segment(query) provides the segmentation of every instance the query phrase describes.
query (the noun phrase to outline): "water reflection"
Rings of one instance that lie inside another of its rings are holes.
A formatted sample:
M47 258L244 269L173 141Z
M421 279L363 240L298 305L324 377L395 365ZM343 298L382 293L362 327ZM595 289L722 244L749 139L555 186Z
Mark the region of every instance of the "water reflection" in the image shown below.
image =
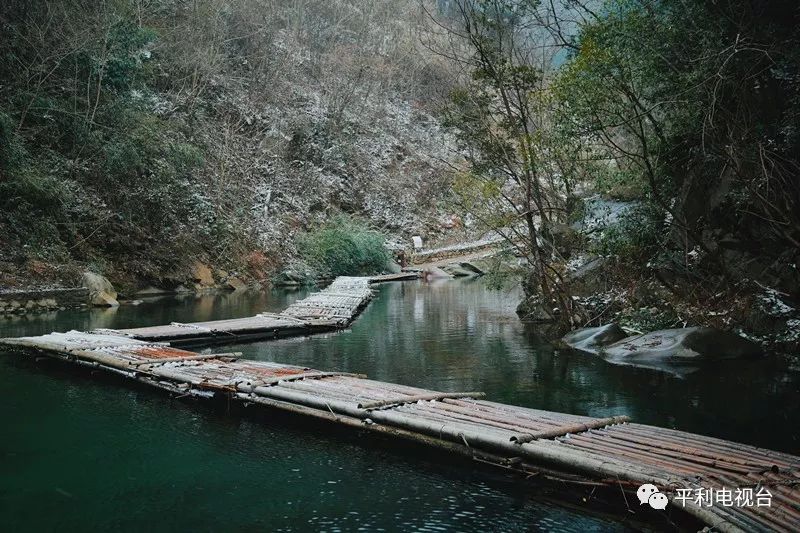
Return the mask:
M0 407L5 436L0 441L0 512L8 530L324 530L517 531L536 528L551 531L626 531L623 524L573 511L535 498L528 493L477 472L422 456L408 457L373 446L271 423L270 415L257 420L227 415L203 404L171 401L165 394L93 376L80 370L3 354L0 358L0 389L9 393ZM427 291L439 291L438 287L396 286L384 289L353 330L341 334L244 346L250 355L296 362L302 359L321 368L369 367L371 373L387 379L410 382L428 374L428 385L450 379L438 374L453 369L452 388L469 382L469 366L497 356L478 354L501 338L520 348L527 340L513 335L512 321L490 326L499 300L481 307L469 288L465 292L466 306L457 307L459 297L446 288L442 295L457 312L442 308ZM122 327L249 315L264 310L278 311L303 294L278 292L270 294L186 296L147 302L109 312L62 313L0 321L0 335L23 335L75 328ZM460 355L471 338L477 344L468 360ZM435 339L436 327L450 331Z
M520 323L513 311L521 296L518 292L489 291L480 279L382 285L378 297L348 331L304 339L289 339L235 347L249 357L337 370L367 373L371 378L448 391L482 390L493 400L538 408L602 417L626 414L639 422L677 428L797 453L800 421L800 373L790 370L784 360L775 356L759 361L725 361L682 378L643 368L614 366L598 358L557 349L537 335L537 328Z
M448 280L379 284L377 296L349 330L306 338L285 339L224 348L244 352L245 357L305 365L320 369L367 373L371 378L448 391L482 390L493 400L526 406L600 417L627 414L637 421L703 433L795 453L800 452L800 373L790 370L783 359L774 356L762 361L724 361L682 378L642 368L615 366L593 356L558 350L539 337L537 327L520 323L513 310L521 297L520 291L490 291L481 279ZM80 312L61 311L44 314L0 319L0 336L32 335L71 329L118 328L245 316L264 311L277 312L308 293L308 289L196 295L192 294L145 299L140 305Z
M489 483L481 473L450 467L424 457L407 458L370 446L363 446L261 420L227 416L192 404L172 401L165 395L88 375L4 355L0 357L0 389L7 393L0 409L5 435L0 441L0 512L8 529L274 529L414 529L582 531L624 529L620 524L589 517L526 496L516 488ZM488 291L480 279L430 283L411 282L380 285L378 296L347 332L226 347L224 351L241 351L248 357L326 369L367 373L372 378L448 391L483 390L493 400L539 408L596 416L627 414L637 421L689 430L797 453L800 418L799 375L778 358L757 362L730 362L681 379L655 371L610 365L599 358L556 350L513 315L519 293ZM276 292L168 297L110 311L62 312L0 320L0 337L99 327L120 328L251 315L263 311L279 311L306 292Z
M305 297L309 291L306 287L293 290L276 289L269 291L210 292L154 296L139 299L135 305L123 302L119 308L94 308L83 311L66 310L37 314L0 316L0 336L10 336L37 335L53 331L86 330L97 328L125 328L179 322L192 322L249 316L266 311L275 312L283 309L296 300Z

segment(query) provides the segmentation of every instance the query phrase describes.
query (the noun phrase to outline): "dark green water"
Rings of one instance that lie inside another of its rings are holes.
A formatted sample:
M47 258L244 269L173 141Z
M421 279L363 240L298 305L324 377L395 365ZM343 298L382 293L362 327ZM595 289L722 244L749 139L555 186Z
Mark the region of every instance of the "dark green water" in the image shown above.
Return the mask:
M467 531L505 530L590 531L625 530L624 524L584 514L545 501L509 482L417 452L412 454L302 428L290 427L283 421L226 414L222 409L168 399L167 395L48 362L38 363L10 354L0 355L2 438L0 442L0 511L5 531L166 530L444 530ZM591 357L554 351L512 314L519 294L487 291L481 281L463 280L429 285L411 282L381 285L380 293L349 331L312 337L224 347L225 351L243 351L245 357L305 365L320 369L367 373L372 378L443 390L483 390L491 399L528 406L595 416L627 414L639 422L669 426L798 453L800 375L776 358L757 364L736 364L701 371L682 379L649 370L613 366ZM121 327L250 315L263 310L280 310L304 292L277 292L164 299L110 311L66 312L31 318L0 319L0 336L32 335L57 330Z

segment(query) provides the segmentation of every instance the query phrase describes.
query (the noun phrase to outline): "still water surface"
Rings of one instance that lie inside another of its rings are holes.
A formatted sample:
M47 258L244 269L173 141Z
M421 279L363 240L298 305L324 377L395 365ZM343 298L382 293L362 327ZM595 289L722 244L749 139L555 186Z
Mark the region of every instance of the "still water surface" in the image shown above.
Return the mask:
M408 454L265 420L232 415L199 405L171 400L164 394L110 379L97 379L86 372L2 354L0 358L2 437L0 443L0 516L7 531L150 530L456 530L623 531L625 524L573 511L524 493L516 486L457 465L442 464L438 458ZM555 350L536 336L535 329L520 323L512 313L520 294L487 290L480 279L432 283L410 282L381 285L379 294L348 332L225 347L223 351L243 351L244 357L368 374L371 378L447 391L482 390L493 400L539 408L603 417L625 413L637 421L709 434L794 453L800 452L800 376L780 359L706 369L683 378L644 369L612 366L599 359ZM38 317L0 319L0 336L33 335L57 330L125 327L246 316L263 311L278 311L307 292L278 290L272 292L162 298L114 310L60 312Z

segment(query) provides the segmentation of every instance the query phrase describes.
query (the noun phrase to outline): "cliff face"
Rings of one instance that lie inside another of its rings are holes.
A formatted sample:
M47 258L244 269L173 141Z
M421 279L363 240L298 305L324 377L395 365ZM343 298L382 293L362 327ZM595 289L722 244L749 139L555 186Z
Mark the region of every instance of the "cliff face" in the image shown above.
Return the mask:
M293 236L341 210L364 217L390 233L402 235L434 229L447 178L441 162L453 160L452 145L434 115L441 94L446 93L447 65L421 45L418 32L425 18L415 1L312 1L299 5L249 0L206 0L190 3L158 0L149 2L4 2L0 10L1 31L11 37L0 42L0 227L0 286L73 280L88 266L124 283L184 277L194 258L253 277L263 277L293 253Z

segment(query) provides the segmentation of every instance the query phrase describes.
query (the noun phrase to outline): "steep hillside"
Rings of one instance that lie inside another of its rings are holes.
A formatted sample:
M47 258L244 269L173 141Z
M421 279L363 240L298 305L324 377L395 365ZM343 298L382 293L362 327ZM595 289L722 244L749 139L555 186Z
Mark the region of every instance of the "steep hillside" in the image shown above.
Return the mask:
M452 158L452 148L433 112L447 88L447 64L420 44L417 32L425 16L415 1L379 1L364 5L356 0L293 2L243 0L209 0L186 2L169 0L97 2L75 0L63 2L5 1L0 8L0 25L6 37L0 43L0 261L1 285L72 282L85 267L98 270L126 286L182 279L194 259L262 279L294 253L293 236L341 211L364 217L391 235L435 230L440 201L447 188L441 162Z

